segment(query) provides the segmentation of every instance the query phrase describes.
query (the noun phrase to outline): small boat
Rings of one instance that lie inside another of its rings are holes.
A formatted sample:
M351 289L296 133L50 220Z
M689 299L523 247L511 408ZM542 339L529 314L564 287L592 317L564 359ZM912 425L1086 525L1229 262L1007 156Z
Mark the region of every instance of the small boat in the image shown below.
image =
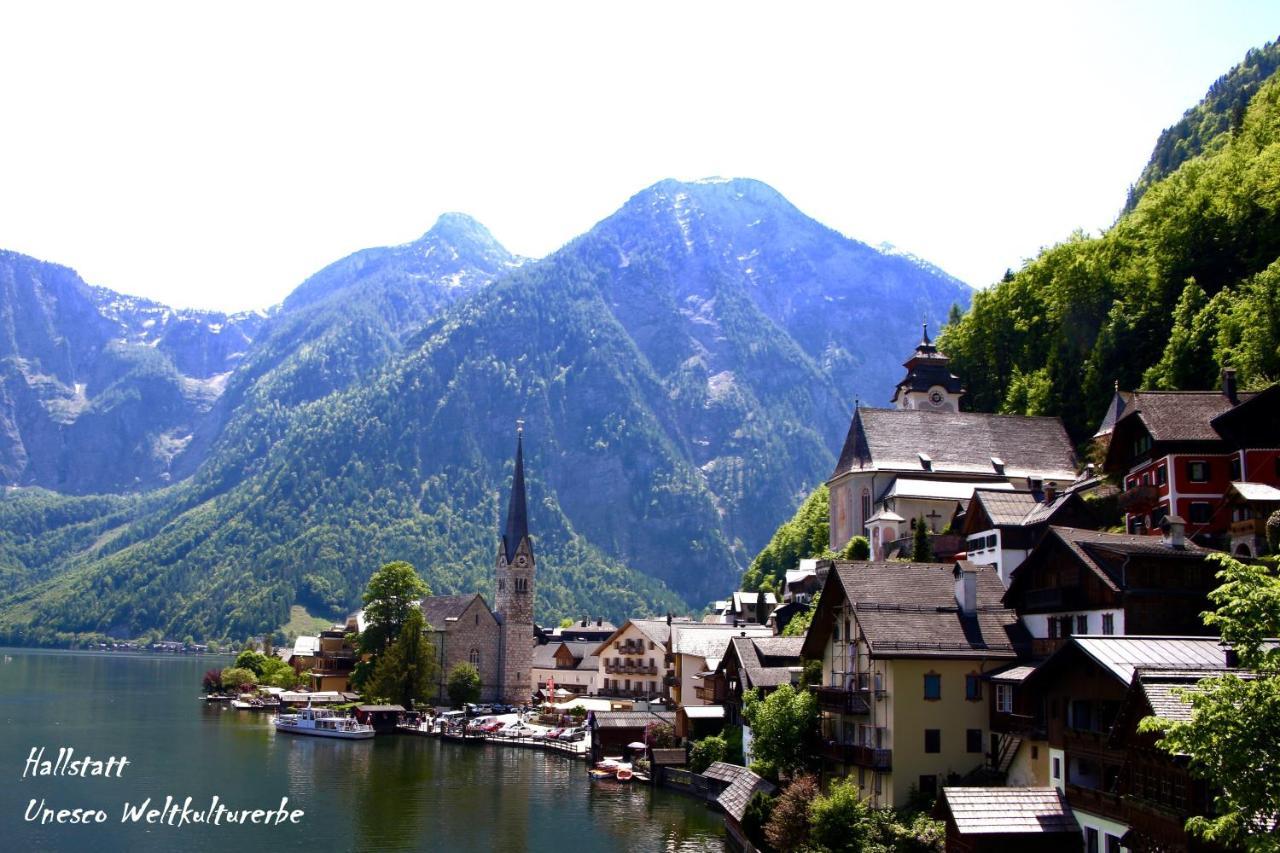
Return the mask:
M614 774L610 771L598 768L592 768L587 771L589 775L592 779L599 780L613 778Z
M273 721L277 731L305 735L344 739L371 739L376 735L372 725L362 724L351 718L338 716L334 711L327 709L315 709L309 705L295 714L281 714Z
M253 706L251 702L239 699L235 699L231 701L231 706L236 709L245 710L251 709Z
M616 773L616 779L620 782L630 782L634 775L632 770L624 767L618 769Z

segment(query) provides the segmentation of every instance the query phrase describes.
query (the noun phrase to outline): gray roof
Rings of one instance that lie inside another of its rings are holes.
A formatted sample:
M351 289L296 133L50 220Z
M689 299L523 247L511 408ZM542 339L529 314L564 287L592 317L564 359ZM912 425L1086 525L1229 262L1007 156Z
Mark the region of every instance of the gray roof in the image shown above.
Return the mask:
M1185 691L1192 693L1200 692L1199 682L1205 678L1220 674L1221 670L1151 670L1140 668L1135 679L1155 717L1176 721L1190 721L1193 709L1189 701L1178 694Z
M702 776L727 783L731 783L737 779L741 773L748 772L746 767L721 761L715 761L707 769L703 771Z
M517 429L517 445L513 478L502 542L506 561L511 563L521 542L529 538L522 442L522 427Z
M594 712L595 724L597 728L642 728L652 723L660 723L675 724L675 714L671 712L629 711Z
M1222 437L1212 424L1213 419L1235 407L1221 391L1131 391L1131 398L1123 415L1116 421L1116 425L1137 418L1148 431L1154 441L1219 441ZM1237 400L1244 402L1257 395L1250 393L1240 393Z
M735 627L731 625L707 623L677 623L672 626L672 649L674 653L701 657L708 660L721 660L731 640L744 634L749 637L767 637L772 635L772 630L763 626L743 626Z
M739 662L744 690L754 687L774 687L791 682L791 667L800 665L801 652L805 637L788 637L746 638L736 637L731 642L732 650Z
M1064 795L1055 788L957 787L944 787L942 791L944 805L961 835L1045 833L1080 833L1080 828Z
M874 657L1016 657L1017 647L1027 644L1029 639L1015 612L1000 605L1003 588L993 567L977 567L977 610L972 615L961 614L955 598L955 581L952 565L891 562L839 562L834 569L846 599L854 604L858 623ZM830 605L824 596L819 610L825 610Z
M1012 664L1000 669L987 673L986 678L991 681L1005 683L1021 683L1035 671L1036 665Z
M1024 518L1040 504L1035 494L1029 491L1004 491L990 490L985 486L973 492L973 500L979 504L994 526L1008 526L1021 525Z
M857 409L832 478L857 470L925 471L920 454L928 455L933 474L959 474L996 479L1019 477L1070 482L1076 477L1076 460L1071 442L1058 418L1032 417L978 413L861 408ZM1002 460L1002 473L992 459Z
M426 622L433 630L445 630L447 619L455 619L460 617L475 598L483 598L477 593L460 595L440 595L430 596L422 600L420 607Z
M772 794L776 788L771 783L757 775L748 769L742 767L742 771L737 777L717 798L717 803L736 821L740 823L752 798L757 791L762 791L768 794Z
M1231 482L1231 489L1237 493L1246 501L1272 502L1280 501L1280 490L1267 484L1247 482Z
M1132 681L1136 669L1197 670L1222 670L1226 668L1224 648L1219 637L1123 636L1075 635L1070 641L1126 684Z
M1164 544L1162 537L1114 533L1051 525L1045 537L1029 557L1013 574L1006 600L1014 601L1030 575L1028 568L1043 554L1048 554L1053 546L1052 540L1057 539L1108 588L1120 592L1124 582L1124 563L1132 556L1178 561L1193 560L1203 562L1206 555L1212 552L1187 539L1180 549Z
M531 666L535 668L546 669L554 669L557 665L555 655L561 643L551 642L550 643L534 646Z

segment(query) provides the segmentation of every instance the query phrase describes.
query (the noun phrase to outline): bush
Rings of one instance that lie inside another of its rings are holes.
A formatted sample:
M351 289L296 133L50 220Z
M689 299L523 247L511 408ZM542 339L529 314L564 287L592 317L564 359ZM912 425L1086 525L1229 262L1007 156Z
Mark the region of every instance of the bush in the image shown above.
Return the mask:
M868 539L863 536L853 536L838 555L840 559L851 560L868 560L870 557L870 545Z
M251 688L257 685L257 678L253 671L247 668L239 667L233 667L222 670L222 684L225 689L234 689Z
M710 736L694 743L690 755L690 769L696 773L702 773L714 762L727 760L728 745L722 736Z
M651 723L645 728L644 741L649 748L672 748L678 745L678 741L676 737L674 728L669 724L663 723Z
M204 675L202 681L202 687L206 693L216 693L222 689L222 669L209 669Z
M1269 518L1266 525L1266 536L1270 552L1274 554L1280 553L1280 510L1276 510Z
M871 807L859 797L856 786L849 779L841 779L833 783L828 794L814 799L810 811L810 837L815 846L833 853L859 853L869 846L873 817Z
M467 703L475 703L480 699L482 682L477 668L468 662L456 664L449 673L447 680L447 692L454 707L460 707Z
M806 774L797 777L774 802L770 817L765 829L765 837L772 849L783 852L806 849L809 841L812 804L821 794L815 776Z

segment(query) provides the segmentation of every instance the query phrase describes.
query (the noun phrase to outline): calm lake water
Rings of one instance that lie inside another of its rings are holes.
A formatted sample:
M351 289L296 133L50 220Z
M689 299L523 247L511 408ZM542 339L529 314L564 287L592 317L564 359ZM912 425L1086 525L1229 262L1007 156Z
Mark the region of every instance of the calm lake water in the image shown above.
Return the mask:
M200 678L205 669L226 664L226 659L3 649L0 670L0 850L87 851L325 850L558 851L724 851L722 819L696 800L645 786L590 783L584 764L532 749L467 746L408 736L379 736L371 742L348 742L275 734L268 714L205 705L198 700ZM150 798L156 808L170 795L180 802L190 795L193 809L207 808L213 795L232 809L277 809L283 796L305 813L299 825L237 826L121 824L124 806ZM128 756L123 778L21 778L31 749L43 746L48 760L62 747L74 747L77 757ZM88 826L42 826L23 819L31 798L55 808L103 809L108 821Z

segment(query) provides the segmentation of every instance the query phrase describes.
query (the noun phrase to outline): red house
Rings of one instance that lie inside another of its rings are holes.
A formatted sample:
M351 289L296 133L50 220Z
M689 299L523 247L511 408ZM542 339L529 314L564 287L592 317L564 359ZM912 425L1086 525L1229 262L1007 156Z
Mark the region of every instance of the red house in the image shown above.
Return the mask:
M1105 469L1124 478L1121 501L1130 533L1158 533L1162 519L1174 514L1185 520L1187 536L1200 544L1226 548L1232 533L1233 509L1224 498L1233 483L1256 483L1280 487L1280 384L1257 393L1238 393L1233 370L1223 370L1223 385L1220 391L1117 393L1097 437L1110 436Z

